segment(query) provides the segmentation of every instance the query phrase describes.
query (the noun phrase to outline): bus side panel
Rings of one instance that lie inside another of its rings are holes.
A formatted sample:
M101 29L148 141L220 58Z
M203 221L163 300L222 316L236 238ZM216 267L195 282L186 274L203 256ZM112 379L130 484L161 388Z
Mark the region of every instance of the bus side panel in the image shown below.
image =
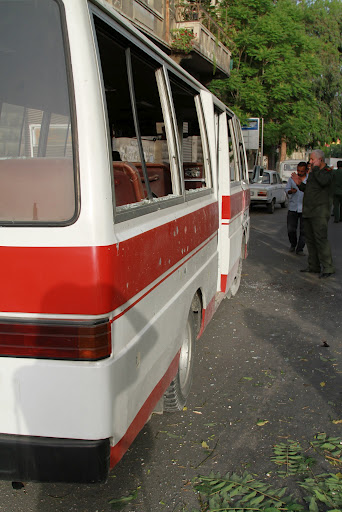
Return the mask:
M132 433L137 434L141 427L141 414L146 420L153 409L156 399L160 398L177 371L178 361L177 355L181 345L181 334L185 327L193 298L198 288L200 288L205 306L209 304L216 291L217 261L217 237L215 236L191 254L181 264L158 283L154 284L150 292L145 294L141 301L113 322L115 361L117 368L124 369L113 373L115 394L113 409L113 444L121 443L112 456L112 463L116 463L121 452L121 447L127 445L131 440ZM169 377L163 380L165 375Z
M222 222L221 229L222 251L224 256L221 265L220 273L221 279L221 287L220 291L224 293L228 292L237 270L240 257L245 257L247 251L242 246L243 236L246 231L247 222L246 221L246 213L248 210L248 206L246 207L248 192L241 190L239 186L232 187L232 196L222 196Z
M49 301L49 311L55 313L65 310L84 314L96 312L102 315L115 309L112 329L113 353L109 359L96 362L81 362L4 358L0 359L0 373L3 383L0 394L0 405L9 412L0 419L0 432L12 434L87 439L95 439L113 436L111 419L115 416L118 433L114 435L119 440L155 386L167 371L179 349L180 332L184 326L193 296L201 287L205 307L214 295L217 276L217 203L213 203L208 210L200 211L206 218L200 219L197 211L156 229L161 232L159 237L154 234L145 248L144 254L149 255L151 261L148 266L142 252L137 251L138 257L131 261L126 243L121 242L115 250L123 252L121 268L111 258L94 260L98 272L90 277L80 273L76 259L71 267L79 283L84 278L92 279L94 283L91 287L60 284L61 291L52 293L53 300ZM114 391L116 400L120 403L120 394L124 395L125 408L117 407L114 415L115 404L109 402ZM168 237L171 232L176 249L169 250L170 243L164 245L163 231ZM140 236L130 239L133 248L135 240L140 241ZM197 239L189 234L196 231ZM140 381L135 379L137 370ZM130 382L133 377L133 392ZM115 272L108 262L115 266ZM153 247L151 252L146 247ZM152 235L148 230L146 236ZM105 248L108 254L112 252ZM127 418L124 412L127 408Z
M91 363L68 361L42 360L23 358L8 358L0 358L0 374L2 385L0 395L0 407L7 412L0 418L0 431L7 434L56 438L91 439L104 439L110 437L111 411L110 395L112 375L111 371L112 359Z

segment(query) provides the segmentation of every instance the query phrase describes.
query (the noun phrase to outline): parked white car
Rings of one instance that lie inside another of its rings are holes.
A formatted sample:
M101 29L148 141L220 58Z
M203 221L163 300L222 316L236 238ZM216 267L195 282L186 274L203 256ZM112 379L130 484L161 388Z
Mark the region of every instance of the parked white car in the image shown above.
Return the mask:
M266 205L268 213L274 213L275 205L278 204L283 208L287 207L288 201L287 195L285 189L285 184L283 184L279 174L275 171L271 170L263 170L263 174L250 182L250 189L251 207L258 205Z

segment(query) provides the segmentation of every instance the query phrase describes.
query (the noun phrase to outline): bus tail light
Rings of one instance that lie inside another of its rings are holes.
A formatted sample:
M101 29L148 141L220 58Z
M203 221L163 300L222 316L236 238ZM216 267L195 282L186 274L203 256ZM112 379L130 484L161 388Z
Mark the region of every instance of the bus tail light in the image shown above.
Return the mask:
M14 323L9 321L0 323L0 356L40 358L50 359L96 361L110 356L111 352L111 326L109 320L96 323L38 323L20 322Z
M267 192L263 191L259 191L258 194L258 196L267 196Z

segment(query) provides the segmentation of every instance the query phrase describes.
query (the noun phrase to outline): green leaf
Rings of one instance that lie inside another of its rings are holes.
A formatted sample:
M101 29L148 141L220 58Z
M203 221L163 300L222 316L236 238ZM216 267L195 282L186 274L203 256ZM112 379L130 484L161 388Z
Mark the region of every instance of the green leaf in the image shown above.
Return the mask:
M255 498L251 500L250 505L251 507L255 507L255 506L260 504L264 499L264 495L259 495L261 496L255 497Z
M329 443L325 443L320 446L321 449L329 450L330 451L335 449L335 445L328 442Z
M268 423L269 423L269 420L260 420L256 423L258 427L259 426L263 426Z
M328 504L329 504L329 501L326 496L319 491L320 490L315 489L314 492L316 498L323 503Z
M319 511L316 501L314 497L312 497L310 501L309 508L310 512L319 512Z
M257 493L257 491L254 491L244 497L241 501L241 503L244 503L255 497Z
M113 499L108 502L114 509L120 509L124 508L127 504L136 499L138 494L138 490L134 490L131 495L117 499Z

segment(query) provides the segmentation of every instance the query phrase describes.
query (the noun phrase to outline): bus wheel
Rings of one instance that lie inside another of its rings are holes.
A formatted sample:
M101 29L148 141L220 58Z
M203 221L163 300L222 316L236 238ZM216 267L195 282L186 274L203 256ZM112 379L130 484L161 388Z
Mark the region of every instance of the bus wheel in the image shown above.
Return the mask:
M230 288L230 293L229 298L235 296L239 289L241 280L242 270L242 257L241 255L239 260L237 272Z
M178 371L174 379L169 386L164 395L164 410L169 412L182 410L185 404L190 391L192 380L195 346L194 312L190 311L187 323L182 336L182 342L181 346Z

